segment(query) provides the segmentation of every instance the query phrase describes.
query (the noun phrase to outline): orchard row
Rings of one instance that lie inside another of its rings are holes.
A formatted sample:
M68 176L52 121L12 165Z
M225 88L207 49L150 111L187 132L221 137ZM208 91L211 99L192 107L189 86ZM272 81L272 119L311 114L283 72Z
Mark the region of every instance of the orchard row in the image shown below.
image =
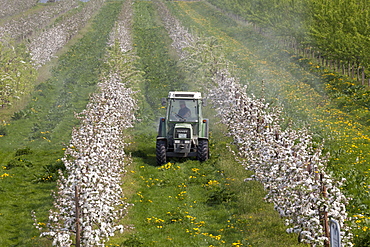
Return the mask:
M46 6L38 11L15 19L10 20L0 26L0 52L1 56L0 83L0 106L10 105L23 95L29 93L35 83L37 75L37 69L52 59L59 50L64 47L69 40L82 28L97 10L101 7L104 2L103 0L92 0L83 4L78 0L67 0L63 1L59 1L55 4Z
M37 219L35 224L42 232L41 236L47 236L53 239L53 245L62 246L69 246L73 244L84 246L95 246L103 244L118 230L122 231L125 227L118 223L125 213L128 205L123 199L123 192L121 188L122 177L126 172L125 167L131 163L131 159L123 152L128 143L128 136L124 134L126 129L131 127L135 118L134 114L137 103L133 97L135 93L128 86L140 78L132 64L135 58L129 49L123 52L121 48L130 43L129 26L124 26L131 22L125 14L131 12L131 1L126 1L119 18L111 35L110 46L106 62L109 66L98 86L98 91L92 95L86 109L75 117L81 119L81 125L73 130L71 141L65 152L64 163L66 167L67 177L61 176L58 182L58 191L55 195L54 209L50 210L49 221L45 230L38 226Z
M281 110L270 106L262 99L247 96L246 90L229 71L231 63L224 58L216 41L212 38L187 37L192 34L182 35L186 31L161 3L157 1L160 7L164 22L173 38L175 47L179 46L187 47L181 55L188 71L192 72L194 76L210 82L205 87L224 124L228 126L228 135L233 137L238 148L237 156L245 167L256 172L252 178L262 182L268 192L266 199L274 204L281 216L286 217L287 232L300 232L302 242L318 245L328 241L327 229L322 219L326 216L338 220L342 227L343 242L348 246L352 246L350 228L347 223L346 203L347 199L338 188L342 182L333 180L325 171L326 159L322 153L322 147L317 147L311 135L307 129L295 130L289 127L284 129L282 127L283 120L280 114Z
M11 16L17 13L28 9L36 5L37 3L37 1L22 0L16 1L9 0L6 0L2 1L2 7L0 10L0 18Z

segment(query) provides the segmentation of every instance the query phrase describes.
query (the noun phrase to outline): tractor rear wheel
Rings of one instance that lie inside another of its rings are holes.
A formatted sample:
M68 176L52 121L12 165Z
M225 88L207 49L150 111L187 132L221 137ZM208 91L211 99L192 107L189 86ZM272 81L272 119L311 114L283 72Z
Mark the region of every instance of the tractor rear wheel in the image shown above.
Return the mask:
M198 141L197 154L197 156L198 160L202 162L207 160L209 157L209 151L208 140L205 140L203 139Z
M156 147L156 157L157 165L160 166L166 163L166 141L162 140L157 140Z

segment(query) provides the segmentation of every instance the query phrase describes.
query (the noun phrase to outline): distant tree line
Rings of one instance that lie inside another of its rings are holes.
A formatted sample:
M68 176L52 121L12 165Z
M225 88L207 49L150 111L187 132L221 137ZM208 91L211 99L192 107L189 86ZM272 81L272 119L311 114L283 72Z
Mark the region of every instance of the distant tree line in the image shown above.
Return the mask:
M370 46L370 23L369 12L370 0L268 0L207 0L212 4L222 9L237 15L254 24L263 29L268 29L273 31L275 35L281 36L285 38L290 38L302 46L319 52L320 56L329 60L333 60L363 68L366 74L370 75L369 67L370 63Z

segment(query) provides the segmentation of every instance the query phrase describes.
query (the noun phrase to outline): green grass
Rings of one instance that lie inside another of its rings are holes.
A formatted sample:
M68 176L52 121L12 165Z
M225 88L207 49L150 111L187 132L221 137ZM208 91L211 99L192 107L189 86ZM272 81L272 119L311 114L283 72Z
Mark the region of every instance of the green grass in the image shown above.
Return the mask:
M1 166L0 193L0 246L50 246L50 243L43 243L44 240L36 238L39 234L32 224L31 211L35 209L40 223L45 223L47 219L47 214L52 205L51 191L55 188L55 182L48 182L55 180L50 176L55 176L55 172L49 173L57 167L61 167L59 159L63 156L63 149L70 139L72 127L79 123L74 117L74 112L80 112L84 109L90 95L95 89L95 85L98 81L103 64L107 39L119 12L122 1L117 1L105 5L97 16L90 30L64 54L60 56L59 61L48 80L39 84L35 90L30 104L20 113L14 115L17 119L10 122L10 124L3 127L6 134L0 138L0 160ZM19 150L29 150L22 154ZM46 181L41 183L36 181Z

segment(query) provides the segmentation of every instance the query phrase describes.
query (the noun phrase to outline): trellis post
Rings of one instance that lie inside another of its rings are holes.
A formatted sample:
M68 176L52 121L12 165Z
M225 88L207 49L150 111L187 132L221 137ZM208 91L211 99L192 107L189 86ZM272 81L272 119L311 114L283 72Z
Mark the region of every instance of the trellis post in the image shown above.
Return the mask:
M327 240L325 240L324 245L325 247L329 247L330 245L329 241L330 235L329 224L327 208L325 205L325 209L324 207L321 217L322 217L322 222L324 230L325 238L326 236ZM323 175L321 172L320 176L320 180L322 191L322 196L325 198L327 198L327 189L324 183L323 182Z
M76 229L76 241L75 245L76 247L80 247L81 239L80 219L80 214L79 197L79 188L76 184L75 187L75 205Z

